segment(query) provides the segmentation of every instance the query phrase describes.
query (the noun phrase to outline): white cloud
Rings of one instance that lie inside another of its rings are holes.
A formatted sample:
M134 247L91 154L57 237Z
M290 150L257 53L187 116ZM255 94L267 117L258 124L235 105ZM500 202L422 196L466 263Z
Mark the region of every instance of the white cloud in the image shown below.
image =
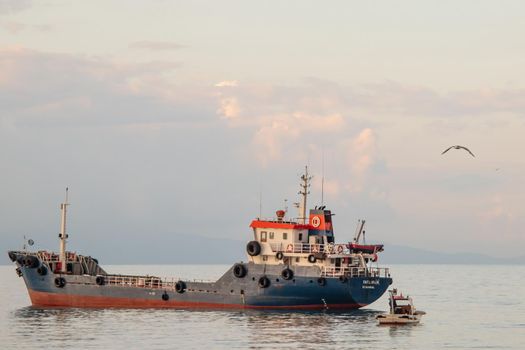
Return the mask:
M238 81L234 80L230 80L232 81L222 81L215 84L215 87L237 87L238 85Z
M317 139L330 138L330 132L335 132L344 127L344 119L338 114L322 116L311 115L301 112L287 114L286 113L259 117L251 120L251 124L242 124L243 128L247 126L255 129L248 131L253 133L252 140L254 155L258 158L261 165L266 166L271 162L280 161L284 159L293 159L304 158L305 152L308 152L306 146L312 143L309 139Z
M239 117L240 115L240 109L239 104L237 98L233 97L228 97L220 99L220 105L218 109L217 108L217 113L222 116L226 119L234 119Z

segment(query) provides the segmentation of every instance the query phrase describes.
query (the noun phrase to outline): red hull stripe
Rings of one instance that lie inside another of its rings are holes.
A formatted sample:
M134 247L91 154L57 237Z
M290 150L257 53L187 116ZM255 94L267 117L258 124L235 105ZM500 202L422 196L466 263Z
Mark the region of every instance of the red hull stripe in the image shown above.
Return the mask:
M271 228L292 229L309 229L312 227L311 226L307 224L303 224L285 223L279 222L265 221L253 220L251 224L250 223L250 227L255 228Z
M158 300L129 298L98 296L88 296L40 292L29 289L29 295L33 306L42 307L67 307L90 308L164 308L187 309L290 309L324 309L325 305L305 305L283 306L258 306L235 304L223 304L200 302L191 302L171 300L167 301L162 300L160 294ZM327 306L331 309L355 309L364 306L359 304L331 304Z

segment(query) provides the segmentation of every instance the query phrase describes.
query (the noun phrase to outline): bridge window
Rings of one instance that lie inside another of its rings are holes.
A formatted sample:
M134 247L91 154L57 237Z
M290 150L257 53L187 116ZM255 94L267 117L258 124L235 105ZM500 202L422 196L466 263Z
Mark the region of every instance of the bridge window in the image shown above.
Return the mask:
M274 239L274 232L269 232L269 239Z
M287 235L288 237L287 233L288 232L283 232L283 240L287 240Z
M261 242L266 242L267 240L267 232L265 231L261 231Z
M303 233L299 233L298 237L299 241L302 241L303 237Z

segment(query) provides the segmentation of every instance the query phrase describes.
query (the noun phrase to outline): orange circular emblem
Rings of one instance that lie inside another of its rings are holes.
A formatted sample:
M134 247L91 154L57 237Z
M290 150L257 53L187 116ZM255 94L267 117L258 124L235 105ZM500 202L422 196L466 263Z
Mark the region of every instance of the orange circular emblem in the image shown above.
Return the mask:
M321 220L319 216L314 216L312 219L312 226L316 228L320 226L321 222Z

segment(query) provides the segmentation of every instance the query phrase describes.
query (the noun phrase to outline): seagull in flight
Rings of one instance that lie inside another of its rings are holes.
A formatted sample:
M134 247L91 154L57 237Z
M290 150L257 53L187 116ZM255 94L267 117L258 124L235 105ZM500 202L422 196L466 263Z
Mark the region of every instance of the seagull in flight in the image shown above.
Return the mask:
M455 146L451 146L442 152L442 154L444 154L449 151L449 150L453 148L456 149L463 149L467 151L468 153L474 157L476 156L467 148L463 146L457 145L453 145Z

